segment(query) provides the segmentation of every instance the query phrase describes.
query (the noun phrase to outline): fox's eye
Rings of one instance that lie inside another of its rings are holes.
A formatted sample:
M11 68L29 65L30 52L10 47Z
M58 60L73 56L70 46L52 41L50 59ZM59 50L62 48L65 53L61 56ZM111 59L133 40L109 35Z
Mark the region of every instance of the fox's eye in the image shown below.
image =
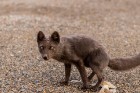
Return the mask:
M40 46L40 49L43 50L45 48L42 46Z
M52 46L51 45L49 49L51 50L54 50L54 47Z

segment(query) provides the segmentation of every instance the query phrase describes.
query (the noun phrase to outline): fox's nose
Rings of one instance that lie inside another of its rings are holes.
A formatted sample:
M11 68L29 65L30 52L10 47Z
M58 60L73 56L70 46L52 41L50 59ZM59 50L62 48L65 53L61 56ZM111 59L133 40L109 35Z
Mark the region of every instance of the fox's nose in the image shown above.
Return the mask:
M48 60L47 56L44 56L43 58L44 60Z

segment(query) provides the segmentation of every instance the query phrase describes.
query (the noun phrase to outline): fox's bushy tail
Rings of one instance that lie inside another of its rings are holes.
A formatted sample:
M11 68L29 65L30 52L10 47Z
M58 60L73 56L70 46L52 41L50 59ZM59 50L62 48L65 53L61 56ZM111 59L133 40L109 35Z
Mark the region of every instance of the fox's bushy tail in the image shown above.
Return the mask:
M109 64L110 65L108 65L111 69L120 71L123 70L128 70L135 67L140 65L140 54L137 54L139 55L129 58L120 58L110 59Z

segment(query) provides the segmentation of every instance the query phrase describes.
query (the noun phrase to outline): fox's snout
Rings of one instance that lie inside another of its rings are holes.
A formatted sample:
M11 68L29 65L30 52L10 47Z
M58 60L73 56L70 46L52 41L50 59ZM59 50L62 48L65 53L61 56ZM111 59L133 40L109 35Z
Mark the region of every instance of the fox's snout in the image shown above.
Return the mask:
M48 60L48 58L46 55L44 56L43 57L44 60Z
M48 60L48 58L47 57L43 57L44 60Z

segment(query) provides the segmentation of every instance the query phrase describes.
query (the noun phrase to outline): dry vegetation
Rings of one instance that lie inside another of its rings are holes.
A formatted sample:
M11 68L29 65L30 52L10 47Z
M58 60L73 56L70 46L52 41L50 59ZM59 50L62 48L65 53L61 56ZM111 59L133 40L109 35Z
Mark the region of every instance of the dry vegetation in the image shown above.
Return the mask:
M43 31L48 35L54 31L59 31L61 35L84 34L94 38L99 42L105 47L107 52L112 58L121 57L127 57L135 55L140 52L140 0L1 0L0 7L0 89L1 93L41 93L45 90L54 93L79 93L83 92L77 87L80 87L82 83L71 82L67 87L60 86L58 82L64 77L64 73L63 64L59 63L54 60L46 61L48 62L42 60L38 51L36 40L36 35L39 30ZM106 80L112 83L117 86L118 93L140 93L140 68L138 67L129 71L121 72L115 72L108 68L105 69L104 74ZM81 80L78 71L73 66L73 69L70 80ZM87 69L88 73L90 73L90 69Z

